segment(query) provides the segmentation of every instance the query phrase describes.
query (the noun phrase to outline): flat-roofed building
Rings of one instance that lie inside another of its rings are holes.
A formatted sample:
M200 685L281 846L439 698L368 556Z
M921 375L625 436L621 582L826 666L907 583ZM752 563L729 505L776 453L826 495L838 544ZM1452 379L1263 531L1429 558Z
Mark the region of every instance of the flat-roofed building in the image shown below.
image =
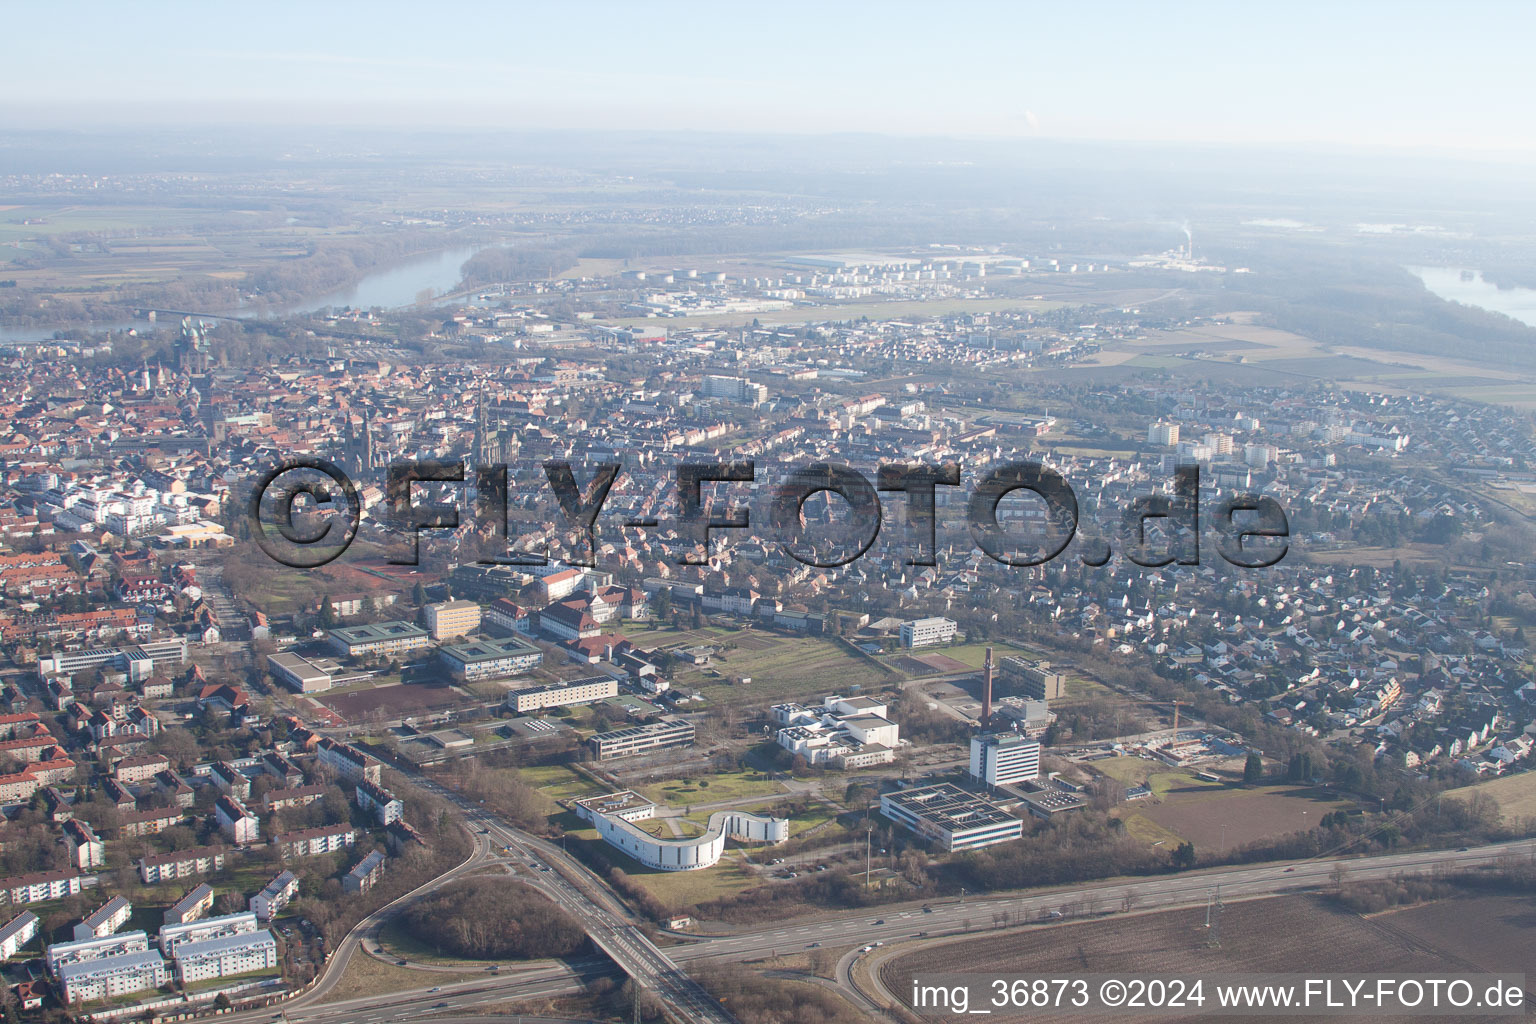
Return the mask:
M532 671L542 663L543 653L538 647L517 636L509 636L501 638L472 640L462 643L445 645L438 650L436 658L455 681L461 683L510 677Z
M439 640L467 635L478 629L481 622L481 607L476 602L467 600L453 600L426 605L423 609L424 620L432 639Z
M988 801L947 782L884 794L881 798L881 811L884 816L903 825L949 852L978 848L1019 839L1022 835L1023 821Z
M118 934L51 944L46 947L44 961L48 971L56 976L61 968L67 965L105 957L146 950L150 947L147 934L141 930Z
M381 623L342 627L328 631L327 643L334 652L347 657L358 657L368 655L392 656L428 646L430 642L428 632L404 621L390 621Z
M1000 664L1002 678L1018 687L1022 696L1038 700L1049 701L1065 697L1065 675L1053 670L1049 661L1033 662L1017 657L1003 657Z
M618 690L616 679L605 676L593 676L567 682L516 689L508 692L505 701L508 709L523 714L549 708L586 704L617 696Z
M692 724L681 719L664 719L658 721L597 734L589 738L588 743L599 761L650 753L658 750L690 746L694 742L695 730Z
M900 631L901 645L908 649L945 643L954 639L959 625L953 620L942 617L926 617L903 622Z
M719 861L727 837L743 842L782 843L788 839L788 819L758 815L740 810L718 811L712 814L703 835L687 838L654 835L636 826L634 822L651 818L655 812L655 804L632 791L621 791L576 801L576 814L594 824L605 841L647 866L667 871L695 870L711 867Z
M1007 785L1039 777L1041 746L1038 742L1015 733L991 733L971 737L969 774L980 783L993 787Z
M331 674L303 657L289 653L267 655L267 661L269 669L278 681L293 691L303 693L323 692L331 688Z

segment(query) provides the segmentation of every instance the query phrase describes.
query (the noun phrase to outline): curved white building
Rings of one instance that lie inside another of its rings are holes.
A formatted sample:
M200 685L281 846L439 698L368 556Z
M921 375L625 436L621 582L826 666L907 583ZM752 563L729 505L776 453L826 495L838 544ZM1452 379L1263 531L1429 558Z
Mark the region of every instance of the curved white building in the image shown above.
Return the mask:
M654 817L656 806L631 790L576 801L576 814L595 825L604 840L648 867L669 871L701 869L715 865L722 856L726 837L740 842L781 843L788 839L788 820L734 810L717 811L710 816L706 831L700 836L688 838L668 838L649 834L631 823Z

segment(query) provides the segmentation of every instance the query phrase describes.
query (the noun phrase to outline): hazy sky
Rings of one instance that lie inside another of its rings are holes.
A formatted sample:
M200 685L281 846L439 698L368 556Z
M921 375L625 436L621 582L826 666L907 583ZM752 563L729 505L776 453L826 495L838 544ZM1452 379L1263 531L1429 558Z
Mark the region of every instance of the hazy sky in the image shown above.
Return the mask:
M898 134L1391 145L1452 150L1536 150L1536 132L1528 109L1536 79L1528 49L1536 31L1536 4L1280 3L947 3L535 3L125 3L6 5L7 59L0 63L0 127L25 127L216 121L280 123L799 132L867 131Z

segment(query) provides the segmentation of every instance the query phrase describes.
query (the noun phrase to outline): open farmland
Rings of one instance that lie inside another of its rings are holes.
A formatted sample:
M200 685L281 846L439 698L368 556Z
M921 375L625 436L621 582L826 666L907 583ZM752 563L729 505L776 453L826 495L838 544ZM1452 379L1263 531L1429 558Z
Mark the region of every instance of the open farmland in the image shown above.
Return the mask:
M1353 809L1354 804L1327 790L1312 787L1272 786L1248 788L1204 781L1186 769L1175 769L1147 759L1124 757L1095 762L1092 767L1128 786L1146 781L1154 793L1150 799L1128 803L1116 810L1130 834L1150 842L1188 841L1204 851L1221 851L1289 832L1315 827L1322 816L1333 811Z
M1530 907L1479 913L1483 900L1452 900L1368 919L1333 907L1318 897L1291 896L1228 904L1219 917L1220 945L1214 944L1201 907L1045 927L918 947L888 959L879 970L882 983L893 993L910 992L912 975L922 972L971 972L983 964L989 973L1037 976L1088 974L1208 976L1214 972L1359 973L1429 974L1450 971L1526 971L1536 967ZM1031 1011L1030 1021L1082 1020L1081 1016ZM1489 928L1492 940L1462 941L1472 926ZM1208 1019L1196 1014L1173 1012L1155 1019L1169 1021ZM1468 923L1438 932L1438 925L1454 918Z
M1445 794L1446 799L1469 799L1475 794L1487 795L1496 802L1507 823L1513 823L1521 819L1536 819L1536 773L1521 772L1470 786L1450 791Z

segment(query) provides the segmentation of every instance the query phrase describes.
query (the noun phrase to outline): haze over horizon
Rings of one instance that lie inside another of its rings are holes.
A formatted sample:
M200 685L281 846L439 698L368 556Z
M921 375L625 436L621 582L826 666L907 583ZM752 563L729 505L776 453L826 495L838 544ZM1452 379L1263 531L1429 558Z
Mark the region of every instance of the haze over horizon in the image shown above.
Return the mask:
M1372 3L1337 10L1318 4L1239 8L1201 2L1167 10L1116 3L1090 21L1051 5L970 5L941 20L910 4L887 7L884 14L792 3L763 8L669 4L632 7L589 2L578 11L458 4L435 8L431 18L401 4L340 4L317 10L275 3L254 17L242 11L174 3L150 9L91 5L89 17L61 18L51 10L21 6L9 12L15 38L29 41L0 70L0 129L99 128L205 123L375 127L467 127L519 131L683 131L812 134L863 132L887 135L1392 148L1524 158L1536 152L1536 135L1520 107L1536 83L1522 46L1536 24L1530 7L1482 5L1448 20L1441 7Z

